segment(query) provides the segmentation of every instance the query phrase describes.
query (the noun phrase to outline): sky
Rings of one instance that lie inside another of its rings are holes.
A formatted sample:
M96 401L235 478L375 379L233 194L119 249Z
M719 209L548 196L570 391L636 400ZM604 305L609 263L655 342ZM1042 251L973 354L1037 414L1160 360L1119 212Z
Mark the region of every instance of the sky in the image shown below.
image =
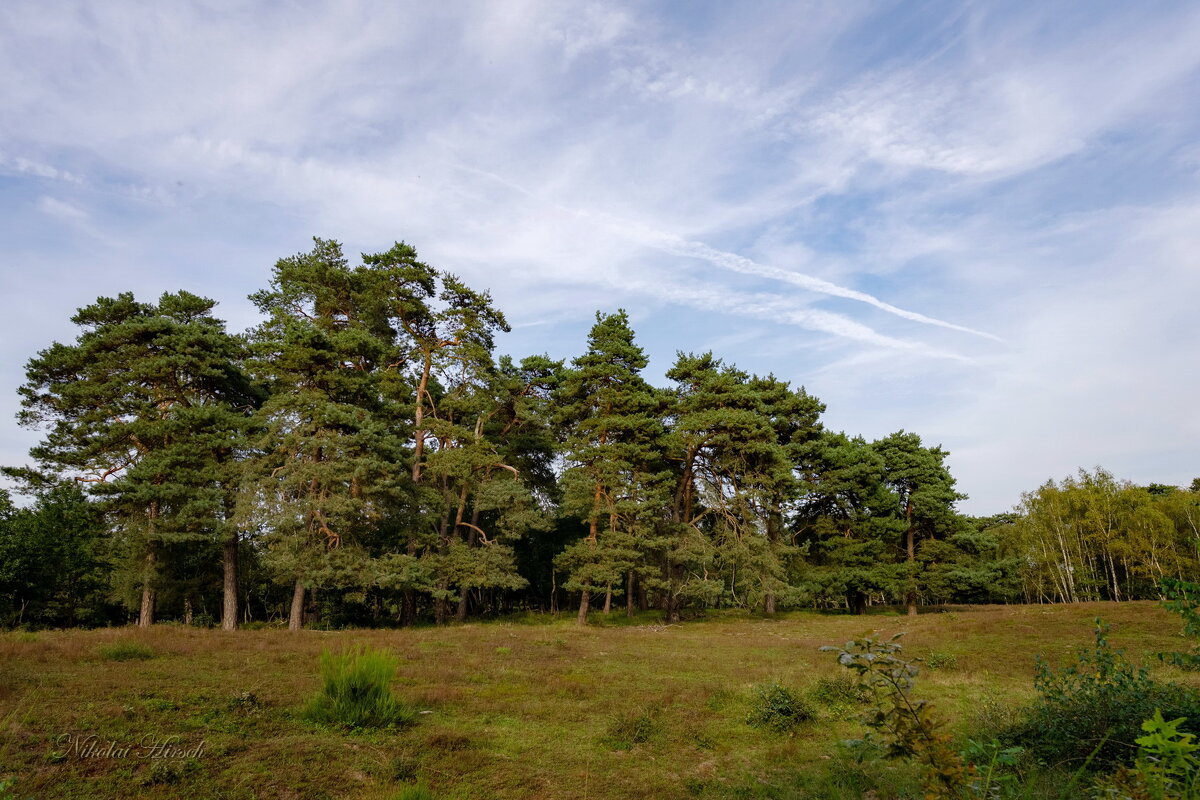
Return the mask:
M74 340L73 312L98 297L131 290L144 301L181 288L219 300L217 312L237 332L258 321L246 295L266 285L275 260L310 249L312 236L339 240L350 254L380 252L403 239L425 260L491 292L514 328L498 341L501 353L580 355L596 311L626 309L651 360L646 377L660 385L677 351L712 352L745 370L790 380L825 402L825 426L874 439L903 428L945 448L968 513L1002 513L1046 480L1099 466L1136 483L1187 484L1200 473L1197 302L1200 297L1200 5L1188 2L532 2L56 2L5 0L0 18L0 464L23 464L40 434L14 422L25 361L53 342Z

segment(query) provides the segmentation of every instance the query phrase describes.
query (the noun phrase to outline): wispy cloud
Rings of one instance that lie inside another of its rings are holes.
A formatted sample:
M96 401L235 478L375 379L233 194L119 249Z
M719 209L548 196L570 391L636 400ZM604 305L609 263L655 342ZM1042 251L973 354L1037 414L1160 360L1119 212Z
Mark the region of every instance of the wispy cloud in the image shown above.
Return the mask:
M53 217L70 222L81 222L89 219L87 212L69 203L46 196L38 198L37 205L39 211Z

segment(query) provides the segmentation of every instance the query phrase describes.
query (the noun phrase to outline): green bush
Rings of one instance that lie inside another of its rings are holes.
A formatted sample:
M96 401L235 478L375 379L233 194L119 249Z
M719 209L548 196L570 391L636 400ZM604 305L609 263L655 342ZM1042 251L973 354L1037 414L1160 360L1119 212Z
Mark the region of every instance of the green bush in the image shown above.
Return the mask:
M122 641L100 647L100 655L107 660L116 661L145 660L153 658L155 654L153 650L147 646L137 642L129 641Z
M1035 683L1039 697L1023 719L1003 734L1003 740L1025 746L1035 757L1050 765L1089 764L1094 769L1133 761L1143 721L1154 717L1156 709L1169 719L1184 717L1190 720L1200 720L1200 692L1184 686L1160 683L1152 679L1144 667L1135 667L1118 651L1111 649L1106 637L1109 628L1096 619L1094 647L1078 652L1076 663L1057 673L1039 658Z
M390 685L395 675L397 664L395 657L383 651L357 648L337 655L325 650L321 657L322 691L311 700L304 712L305 718L316 723L342 725L352 728L391 727L409 724L415 719L415 711L398 700L391 692Z
M779 732L789 732L802 723L812 720L816 716L813 707L801 697L788 688L776 683L768 683L754 687L754 695L751 706L752 710L747 722L752 726L766 728Z

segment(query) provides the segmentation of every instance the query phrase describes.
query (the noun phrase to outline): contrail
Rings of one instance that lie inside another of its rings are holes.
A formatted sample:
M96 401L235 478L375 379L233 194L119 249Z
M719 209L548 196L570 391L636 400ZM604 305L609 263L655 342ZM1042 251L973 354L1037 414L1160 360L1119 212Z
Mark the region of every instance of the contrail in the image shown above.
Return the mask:
M868 327L846 317L828 312L797 307L776 297L760 295L744 295L700 287L687 287L667 284L657 280L649 283L624 277L621 282L624 287L639 289L675 302L706 310L735 314L759 319L767 318L808 329L827 333L881 347L908 351L931 357L948 359L970 364L976 363L973 359L927 346L883 335Z
M631 235L643 244L669 254L697 258L738 273L782 281L819 293L859 301L906 319L921 323L954 330L997 341L1004 341L995 335L897 307L866 293L840 286L816 277L759 263L733 253L718 250L700 242L690 241L666 233L644 229L640 236L626 228L625 235Z
M867 293L841 286L813 276L758 263L737 254L719 250L701 242L692 241L605 213L592 212L574 209L544 198L497 174L456 162L458 168L486 177L528 197L570 215L595 221L626 238L668 254L700 259L734 272L786 282L814 292L861 302L908 320L961 332L1000 342L1001 338L992 334L897 307Z

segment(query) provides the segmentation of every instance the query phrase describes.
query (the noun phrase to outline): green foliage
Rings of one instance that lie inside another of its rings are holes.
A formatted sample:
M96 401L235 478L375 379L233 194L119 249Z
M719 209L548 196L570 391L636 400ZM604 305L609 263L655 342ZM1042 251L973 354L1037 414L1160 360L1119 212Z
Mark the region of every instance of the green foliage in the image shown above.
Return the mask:
M755 686L752 693L751 712L747 719L748 724L782 733L789 733L802 724L813 720L816 715L812 706L801 696L785 686L773 682Z
M1057 672L1039 658L1035 683L1039 697L1024 719L1005 733L1004 739L1024 746L1035 756L1050 765L1091 763L1099 767L1131 762L1136 752L1136 742L1143 722L1160 709L1173 718L1200 719L1200 693L1191 688L1154 681L1146 669L1130 663L1120 651L1112 649L1107 639L1108 627L1096 619L1093 647L1079 650L1075 663Z
M954 480L944 462L948 454L939 447L925 447L918 435L901 431L874 442L838 433L825 433L806 447L801 458L806 474L806 494L799 508L800 535L808 547L808 561L802 578L822 605L847 607L852 613L863 614L870 599L905 603L914 614L917 602L983 602L1009 599L1015 563L1000 557L996 535L973 529L974 524L955 513L954 504L964 496L954 490Z
M393 800L437 800L436 795L423 784L416 784L416 785L404 787L398 793L394 795Z
M101 656L106 660L115 661L146 660L153 658L155 654L151 648L139 642L127 641L122 641L103 646L99 650Z
M859 740L838 742L829 757L823 763L821 769L808 771L804 776L806 792L804 796L826 800L860 800L872 797L888 797L905 798L921 796L919 776L910 769L897 769L896 763L883 760L881 751L870 743Z
M1164 578L1160 586L1164 599L1162 603L1164 608L1180 615L1184 622L1184 635L1192 639L1200 639L1200 584L1172 578ZM1196 644L1187 652L1158 653L1160 660L1188 670L1200 670L1200 644Z
M924 785L927 797L956 797L963 794L975 776L975 768L950 746L951 737L944 732L945 720L939 718L928 701L912 698L911 691L919 667L897 655L903 650L898 640L903 634L898 633L885 642L869 636L849 641L841 648L826 646L820 650L836 652L839 663L856 674L863 686L873 692L873 706L863 717L864 724L880 737L887 757L915 761L924 769Z
M391 689L397 666L397 659L387 652L360 647L337 655L327 650L322 654L320 668L323 687L304 710L304 717L314 722L351 728L398 727L411 723L416 717L415 711L395 697Z
M670 410L671 460L679 462L670 514L674 535L665 577L670 600L708 606L729 604L775 612L776 606L796 602L800 593L786 581L789 566L801 553L785 534L785 511L800 489L795 472L799 447L820 429L816 419L823 407L804 392L774 378L752 376L708 354L680 354L667 376L675 382Z
M289 625L331 628L551 607L578 591L582 621L596 595L645 611L653 604L676 622L684 609L733 606L770 612L811 602L859 610L878 600L973 601L1006 597L1010 583L995 535L970 528L953 514L953 480L944 468L945 452L903 431L873 443L823 431L824 406L800 387L740 370L711 354L680 353L662 390L641 376L648 362L624 311L597 314L585 350L567 368L549 357L495 358L496 337L510 326L489 295L426 263L403 241L352 264L337 241L315 238L311 250L277 260L266 287L250 296L263 320L244 336L231 336L213 315L214 301L179 291L145 304L128 293L99 298L74 316L79 333L72 344L54 344L28 362L21 423L47 433L34 452L42 490L64 477L84 480L101 503L83 509L105 524L77 526L54 542L56 523L0 508L0 543L0 624L94 625L113 619L102 592L110 588L149 625L158 605L203 626L219 616L204 604L229 574L225 599L249 598L241 618L289 616Z

